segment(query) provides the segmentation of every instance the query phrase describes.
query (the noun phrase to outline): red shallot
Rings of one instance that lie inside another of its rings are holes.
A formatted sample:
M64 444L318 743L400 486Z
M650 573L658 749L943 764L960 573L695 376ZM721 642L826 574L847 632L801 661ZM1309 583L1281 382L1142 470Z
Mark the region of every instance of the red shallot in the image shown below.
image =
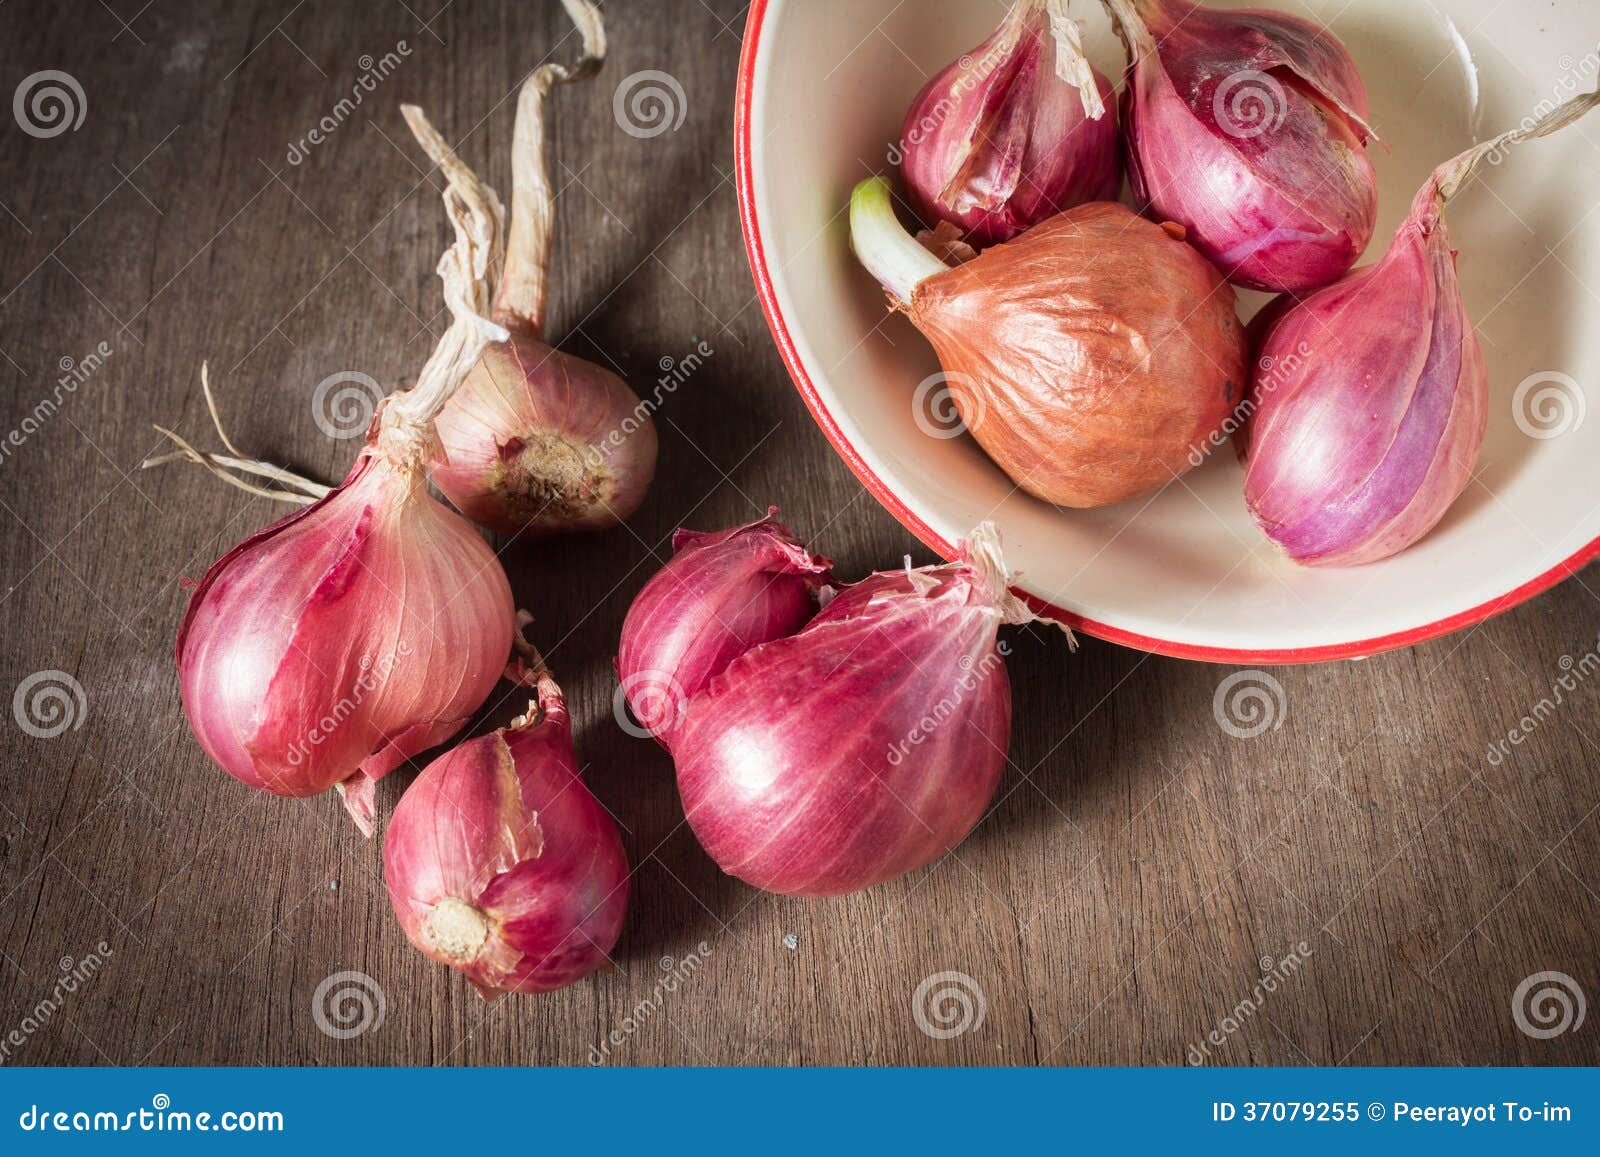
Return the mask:
M373 422L369 439L343 483L330 490L242 456L203 455L178 438L181 453L249 490L310 505L245 539L215 563L194 590L176 643L182 698L193 733L212 759L242 782L283 796L309 796L337 787L360 830L373 833L373 783L406 759L453 736L483 702L506 665L514 634L512 593L499 561L471 524L429 495L424 469L432 448L432 417L487 344L506 335L486 318L487 300L475 287L497 260L500 206L491 189L453 179L444 196L457 238L438 266L453 320L412 389L386 399ZM269 491L239 479L229 470L269 477L294 489ZM405 108L414 132L436 137L418 109Z
M1095 202L1074 207L955 267L948 267L902 229L890 202L888 182L882 177L865 180L853 192L850 214L852 244L858 257L934 346L961 420L986 452L1021 489L1062 507L1092 507L1115 503L1165 484L1191 468L1190 448L1206 441L1240 400L1246 380L1244 333L1234 313L1235 293L1201 255L1181 239L1183 230L1146 221L1116 202Z
M1369 136L1367 96L1359 74L1343 45L1327 29L1301 17L1257 9L1210 9L1189 0L1104 0L1131 55L1131 72L1123 110L1130 178L1137 199L1157 218L1184 225L1189 241L1238 285L1261 290L1303 292L1329 283L1350 269L1370 241L1376 222L1377 190L1374 170L1364 151Z
M1083 53L1078 26L1065 15L1065 0L1016 0L992 37L936 74L915 97L905 116L899 148L901 173L912 205L930 226L944 218L959 226L969 242L980 248L1003 241L1062 209L1087 201L1116 199L1122 183L1122 160L1111 84L1091 68Z
M1012 701L997 628L1036 618L1009 590L995 529L985 522L962 545L955 563L879 573L845 589L799 632L746 650L689 703L672 741L679 787L688 820L703 847L724 871L766 891L813 896L844 894L902 875L948 852L974 828L994 795L1006 762Z
M638 722L665 747L686 700L697 694L734 659L756 645L795 633L817 612L819 597L830 577L831 560L809 552L777 518L778 507L771 507L766 518L725 531L710 533L679 529L673 537L674 557L643 586L624 620L616 663L621 692Z
M1441 214L1445 205L1472 177L1482 162L1519 143L1554 132L1580 118L1600 100L1600 92L1569 100L1540 119L1476 146L1438 167L1419 191L1386 256L1301 301L1276 308L1264 324L1258 371L1247 405L1251 412L1244 449L1246 506L1268 537L1296 562L1316 566L1356 565L1395 555L1429 532L1468 484L1485 433L1488 379L1479 342L1461 298L1454 251Z
M592 0L562 0L581 33L584 53L572 67L551 63L540 66L524 82L518 104L513 145L513 191L510 231L494 317L511 332L511 341L489 347L437 419L441 450L431 467L434 481L453 504L474 521L504 534L606 529L631 515L642 502L654 473L658 443L648 407L611 371L551 347L543 339L555 202L545 159L544 102L552 86L591 77L601 66L607 49L602 16Z
M392 816L384 841L384 875L391 903L409 941L427 956L464 974L486 999L499 992L543 993L570 984L606 964L619 936L627 908L629 868L616 824L582 781L574 758L566 700L549 672L536 665L536 699L527 714L498 731L463 743L430 764L405 793Z

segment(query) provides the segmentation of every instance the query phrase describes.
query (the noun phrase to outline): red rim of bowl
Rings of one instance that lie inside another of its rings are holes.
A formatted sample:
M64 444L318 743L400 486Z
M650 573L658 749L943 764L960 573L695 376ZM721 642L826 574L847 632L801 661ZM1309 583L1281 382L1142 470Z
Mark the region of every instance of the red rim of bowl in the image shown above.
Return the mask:
M933 531L876 475L846 437L821 398L798 355L779 307L761 239L753 191L751 106L754 72L768 0L752 0L742 46L737 85L734 136L737 193L742 233L763 313L789 374L815 420L842 459L880 503L916 537L947 560L954 557L955 547ZM1227 664L1283 664L1359 658L1419 643L1481 622L1540 593L1573 574L1600 554L1599 536L1564 561L1505 594L1448 617L1404 631L1351 642L1309 647L1274 649L1210 647L1167 640L1119 628L1054 605L1024 591L1017 591L1035 610L1095 637L1159 655Z

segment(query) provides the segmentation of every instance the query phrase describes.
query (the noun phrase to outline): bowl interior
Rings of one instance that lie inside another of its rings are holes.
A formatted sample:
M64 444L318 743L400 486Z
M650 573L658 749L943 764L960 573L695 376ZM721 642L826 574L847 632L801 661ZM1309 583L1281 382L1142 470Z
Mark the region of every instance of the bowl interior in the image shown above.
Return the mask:
M823 418L909 526L948 544L986 517L996 518L1023 589L1083 620L1088 631L1161 651L1222 659L1289 659L1365 653L1494 613L1547 580L1600 536L1600 493L1582 481L1600 458L1600 420L1585 422L1586 396L1600 366L1600 326L1589 324L1600 301L1600 114L1548 140L1521 145L1452 203L1447 215L1467 305L1478 328L1490 375L1490 418L1476 479L1433 533L1395 559L1348 570L1303 569L1281 557L1254 526L1242 502L1240 469L1227 447L1157 493L1097 511L1061 510L1019 493L970 438L941 427L935 391L918 387L940 368L928 345L903 317L887 314L882 294L849 253L845 206L853 183L872 173L895 173L889 158L907 104L929 75L988 36L1006 5L968 0L770 0L754 12L747 76L749 181L746 228L755 230L782 341ZM1596 83L1599 67L1590 5L1576 1L1527 7L1490 0L1446 0L1397 6L1386 0L1285 0L1280 7L1325 22L1351 50L1368 86L1374 127L1385 143L1369 150L1380 177L1380 222L1367 261L1380 255L1434 164ZM1123 51L1098 3L1074 3L1095 66L1120 86ZM1241 293L1242 317L1267 299Z

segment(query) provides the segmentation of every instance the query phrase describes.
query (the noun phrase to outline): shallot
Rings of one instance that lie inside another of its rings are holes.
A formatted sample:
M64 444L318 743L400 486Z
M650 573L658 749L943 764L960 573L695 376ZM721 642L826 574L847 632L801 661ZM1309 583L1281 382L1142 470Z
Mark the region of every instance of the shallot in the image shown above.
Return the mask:
M628 863L615 822L582 782L576 765L565 698L551 675L535 660L536 697L527 714L504 728L461 744L428 765L398 803L384 838L384 876L391 903L409 941L427 956L464 974L485 998L500 992L541 993L565 986L605 965L621 931L628 901Z
M436 484L458 509L485 527L508 534L604 529L626 519L642 502L654 473L658 443L649 410L616 373L554 348L543 340L555 202L545 159L544 100L553 86L587 78L600 69L607 49L602 15L592 0L562 0L581 33L583 55L571 68L550 62L536 69L521 86L513 143L513 192L510 231L494 317L512 333L510 341L489 347L441 412L437 421L440 449L431 469Z
M863 180L854 191L849 216L856 255L935 348L953 401L968 431L1017 486L1040 499L1063 506L1092 507L1115 503L1162 485L1191 468L1190 448L1206 441L1240 400L1246 381L1244 333L1234 313L1235 293L1201 255L1181 239L1183 230L1146 221L1118 203L1094 202L1070 209L959 265L948 267L904 231L895 217L885 178Z
M933 76L916 96L905 115L899 149L901 173L911 204L931 227L943 218L960 227L968 241L979 248L1003 241L1062 209L1087 201L1116 199L1122 183L1122 160L1111 84L1088 65L1077 25L1065 15L1065 0L1017 0L991 38Z
M1526 125L1471 148L1438 167L1420 189L1386 256L1301 301L1275 307L1262 326L1259 367L1246 407L1251 411L1242 449L1246 458L1245 499L1251 513L1268 537L1296 562L1316 566L1357 565L1393 556L1429 532L1468 484L1486 430L1487 376L1480 345L1461 298L1454 251L1441 212L1488 158L1572 123L1600 102L1600 92L1576 97Z
M766 518L714 534L679 529L673 537L674 557L643 586L625 618L615 664L624 697L637 720L665 747L684 705L739 655L757 645L795 633L817 612L819 595L826 590L832 561L809 552L777 518L778 508L771 507Z
M957 562L878 573L845 589L799 632L746 650L687 705L671 746L686 816L701 844L722 870L766 891L814 896L850 893L911 871L950 851L983 817L1006 764L1012 701L997 628L1036 618L1010 591L995 529L985 522L960 546Z
M373 421L369 439L343 483L330 490L242 456L205 455L178 439L181 456L200 462L244 489L311 505L250 536L213 564L193 591L176 643L181 692L191 729L212 760L246 784L285 796L307 796L338 788L356 825L369 836L373 827L373 783L403 761L460 731L498 680L512 648L515 607L501 563L471 524L429 495L425 476L435 413L486 346L507 336L484 316L488 302L476 287L497 261L500 206L491 189L453 177L444 198L457 238L438 266L453 320L411 390L387 398ZM446 148L417 108L405 108L412 130ZM292 489L267 491L229 471L266 476Z
M1364 151L1370 132L1365 87L1348 51L1329 30L1301 17L1257 9L1211 9L1189 0L1104 0L1129 51L1132 76L1124 94L1123 118L1130 177L1136 198L1159 220L1175 221L1187 230L1189 241L1238 285L1260 290L1302 292L1328 284L1352 267L1370 241L1376 222L1377 195L1374 169Z

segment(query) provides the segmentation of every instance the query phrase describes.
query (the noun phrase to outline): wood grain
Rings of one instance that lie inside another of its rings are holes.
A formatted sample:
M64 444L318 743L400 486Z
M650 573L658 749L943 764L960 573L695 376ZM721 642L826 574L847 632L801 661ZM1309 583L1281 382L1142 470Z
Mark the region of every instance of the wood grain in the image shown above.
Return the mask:
M684 827L667 759L614 724L610 658L628 601L664 557L675 526L724 527L774 503L850 576L927 553L865 494L805 414L768 337L742 251L731 171L732 100L743 13L735 0L612 5L610 61L598 82L554 97L559 205L552 329L569 347L647 386L704 340L713 350L661 410L661 476L628 528L581 540L514 546L504 555L520 602L537 610L536 636L570 691L589 783L626 826L635 893L615 969L559 994L491 1004L407 947L381 889L379 845L361 840L332 797L292 802L249 791L210 766L184 727L170 649L190 576L276 511L185 466L140 473L158 421L199 436L206 428L197 370L209 358L237 442L328 481L343 475L357 445L319 432L309 397L334 372L361 371L389 388L412 378L441 326L433 265L448 238L435 187L396 109L412 100L504 191L514 85L567 30L553 3L249 3L14 3L0 7L0 81L58 68L81 80L88 104L81 129L42 140L0 124L0 427L19 430L64 371L106 341L112 356L0 461L0 693L45 670L69 673L85 690L77 727L47 739L0 720L0 1040L9 1064L537 1064L1185 1064L1210 1031L1238 1020L1207 1055L1222 1064L1596 1063L1600 1018L1547 1040L1518 1031L1511 999L1526 976L1558 970L1600 1000L1600 686L1583 685L1498 765L1484 754L1597 639L1593 571L1478 629L1370 661L1271 671L1285 691L1280 726L1244 740L1217 726L1212 698L1227 669L1154 658L1087 639L1075 655L1040 628L1012 632L1017 727L1000 799L973 837L934 867L851 898L813 903L762 895L718 873ZM622 79L645 68L669 72L685 90L683 126L648 139L619 131L610 100ZM341 971L364 972L383 992L383 1021L346 1040L318 1029L317 987ZM949 1037L923 1031L912 1007L919 986L941 972L971 977L972 1025ZM297 165L286 151L348 94L363 65L405 41L403 63ZM1249 1010L1262 971L1305 942L1304 963ZM62 960L94 973L53 1005ZM694 958L689 978L666 993L664 964ZM404 769L381 785L386 810L415 772ZM516 713L508 699L493 703L481 727Z

